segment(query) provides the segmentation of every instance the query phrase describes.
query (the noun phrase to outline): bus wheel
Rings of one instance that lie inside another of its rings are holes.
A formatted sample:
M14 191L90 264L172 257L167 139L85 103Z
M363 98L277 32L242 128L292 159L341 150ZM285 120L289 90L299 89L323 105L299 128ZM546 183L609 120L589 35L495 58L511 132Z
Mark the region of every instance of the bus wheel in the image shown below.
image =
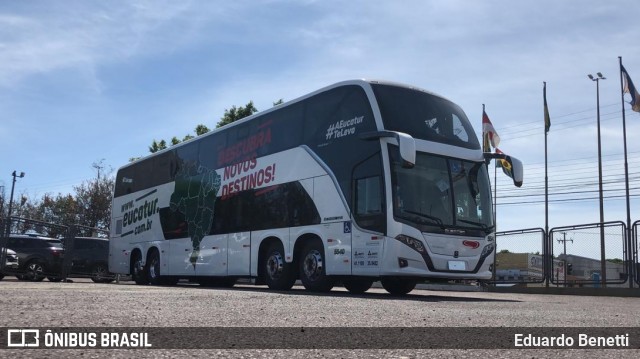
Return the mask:
M343 281L343 285L350 293L357 294L361 294L365 292L370 289L373 283L373 279L348 279Z
M146 274L150 284L155 285L160 285L169 284L163 279L165 279L161 274L161 265L159 252L156 250L152 250L150 254L149 253L149 258L147 262L147 270Z
M324 252L321 242L317 241L312 241L307 244L302 252L300 263L300 278L305 288L310 291L321 292L328 292L334 287L334 280L326 275Z
M417 280L410 278L403 278L391 277L389 278L382 278L381 283L384 289L388 292L393 295L405 295L412 291L415 287L417 283Z
M149 280L147 274L143 265L142 264L142 259L140 254L136 252L136 254L132 260L133 264L132 273L131 275L134 282L139 285L144 285L149 284Z
M285 262L285 258L283 246L278 240L269 245L263 262L265 266L265 280L269 288L275 290L287 290L291 289L296 280L292 268L292 264Z

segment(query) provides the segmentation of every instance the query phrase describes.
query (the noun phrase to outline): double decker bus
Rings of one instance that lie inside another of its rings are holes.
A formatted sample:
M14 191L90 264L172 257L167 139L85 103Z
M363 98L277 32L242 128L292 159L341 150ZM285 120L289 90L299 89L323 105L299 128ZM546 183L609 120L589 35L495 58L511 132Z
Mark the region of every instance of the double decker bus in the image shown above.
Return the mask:
M476 134L461 108L443 97L414 87L388 82L356 80L338 83L238 121L126 165L117 171L112 211L109 270L118 274L130 274L137 284L171 284L182 278L212 286L233 286L239 278L251 278L254 284L265 284L273 290L290 290L297 279L310 291L327 291L340 284L355 294L367 291L378 279L388 292L398 295L409 293L422 280L491 279L495 246L491 191L486 165L489 157L508 160L516 186L522 183L522 165L517 159L502 155L483 153Z

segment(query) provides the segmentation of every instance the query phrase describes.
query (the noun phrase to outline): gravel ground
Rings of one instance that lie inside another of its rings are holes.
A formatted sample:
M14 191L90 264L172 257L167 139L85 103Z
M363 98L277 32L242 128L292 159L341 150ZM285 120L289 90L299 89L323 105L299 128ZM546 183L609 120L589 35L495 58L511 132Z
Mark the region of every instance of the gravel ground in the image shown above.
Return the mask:
M230 290L209 288L186 284L170 287L137 286L130 282L95 284L85 279L74 279L74 283L22 282L8 277L0 282L0 325L5 328L42 327L69 327L110 328L153 327L173 328L180 327L230 327L269 328L296 327L303 328L326 327L344 328L399 327L429 328L446 335L448 328L505 327L640 327L640 298L570 296L416 290L406 297L396 298L377 288L372 289L364 295L350 295L340 287L327 294L311 294L296 286L292 292L272 292L261 286L242 285ZM105 357L238 357L242 358L307 357L365 358L370 357L412 358L428 356L449 357L561 357L600 358L614 355L619 358L638 357L640 350L579 350L575 349L539 350L457 350L447 349L431 350L399 349L395 350L269 349L206 350L180 349L99 350L95 349L50 349L32 350L16 349L0 351L0 357ZM634 343L640 342L640 338L631 338ZM474 340L461 336L460 340Z

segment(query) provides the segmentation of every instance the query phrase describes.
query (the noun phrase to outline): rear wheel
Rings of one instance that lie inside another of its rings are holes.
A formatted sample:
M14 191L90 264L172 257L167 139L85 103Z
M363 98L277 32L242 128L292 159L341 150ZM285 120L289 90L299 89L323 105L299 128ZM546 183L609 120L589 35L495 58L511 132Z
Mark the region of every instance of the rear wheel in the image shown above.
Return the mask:
M280 241L275 241L270 244L264 255L263 264L265 281L269 288L273 290L290 290L295 282L295 276L292 264L285 262L285 256L283 246Z
M417 284L417 280L410 278L387 277L381 279L381 283L384 289L388 292L393 295L406 295L414 289Z
M136 284L140 285L144 285L149 284L149 280L146 272L142 263L142 259L140 254L136 252L132 261L132 269L131 273L132 279Z
M330 277L326 275L325 259L324 254L324 250L321 242L317 240L313 240L306 245L303 249L300 264L300 278L305 288L310 291L321 292L328 292L334 287L334 280Z
M356 294L361 294L365 292L370 289L373 283L373 279L348 279L343 282L344 287L351 293Z
M163 284L162 282L162 278L160 274L161 270L160 256L157 250L153 250L149 253L149 257L147 261L146 272L150 284L155 285L159 285Z

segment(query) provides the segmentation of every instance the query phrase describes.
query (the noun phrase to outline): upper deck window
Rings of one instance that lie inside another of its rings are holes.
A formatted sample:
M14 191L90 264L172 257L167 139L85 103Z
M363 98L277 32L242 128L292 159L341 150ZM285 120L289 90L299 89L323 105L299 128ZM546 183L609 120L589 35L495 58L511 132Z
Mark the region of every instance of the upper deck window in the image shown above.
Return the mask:
M372 84L377 99L385 129L406 133L415 138L447 144L472 149L480 149L480 145L471 124L460 107L446 99L418 90L389 85Z

